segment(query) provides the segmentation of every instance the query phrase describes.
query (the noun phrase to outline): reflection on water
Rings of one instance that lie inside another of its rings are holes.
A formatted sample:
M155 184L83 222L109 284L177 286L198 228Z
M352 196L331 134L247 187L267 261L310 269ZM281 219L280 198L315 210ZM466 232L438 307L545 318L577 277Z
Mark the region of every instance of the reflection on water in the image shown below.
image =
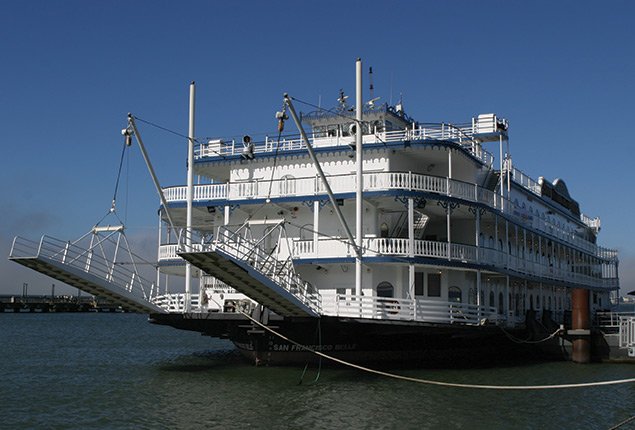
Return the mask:
M301 385L302 368L258 368L246 363L228 342L146 323L144 316L129 314L0 314L0 368L3 376L0 385L0 427L13 428L257 428L486 428L490 429L527 428L553 429L572 428L608 428L635 414L635 384L578 389L523 392L489 391L438 387L393 380L349 369L322 368L317 384L308 384L317 374L317 367L309 367ZM490 369L396 370L400 374L420 378L475 384L530 385L582 382L635 377L635 365L578 365L560 362Z

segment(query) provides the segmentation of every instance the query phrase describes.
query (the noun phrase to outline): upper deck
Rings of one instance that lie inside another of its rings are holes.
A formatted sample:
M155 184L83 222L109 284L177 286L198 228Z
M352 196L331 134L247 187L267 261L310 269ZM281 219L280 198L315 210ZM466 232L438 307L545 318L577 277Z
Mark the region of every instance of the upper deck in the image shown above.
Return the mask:
M391 131L376 132L363 135L363 144L366 149L374 145L401 145L405 144L443 142L455 144L465 150L484 165L491 166L494 161L494 156L482 148L481 144L485 138L491 139L492 135L481 135L474 133L472 126L439 123L416 125L410 129ZM264 140L251 143L250 148L235 139L226 140L216 139L195 146L195 161L202 162L221 162L227 160L242 159L248 151L253 157L278 155L283 156L306 151L306 143L298 136L286 136L279 139L266 136ZM334 135L326 136L313 134L309 139L310 145L318 151L324 149L338 149L348 150L355 145L355 136L344 133L339 133Z

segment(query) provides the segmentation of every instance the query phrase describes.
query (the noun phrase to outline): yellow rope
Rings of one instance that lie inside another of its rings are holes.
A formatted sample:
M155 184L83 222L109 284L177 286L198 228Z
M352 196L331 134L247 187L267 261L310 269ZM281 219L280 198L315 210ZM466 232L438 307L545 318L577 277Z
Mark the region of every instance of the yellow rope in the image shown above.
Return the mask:
M246 313L240 312L254 323L278 337L303 349L324 358L343 365L367 372L395 379L424 384L448 387L478 389L501 390L536 390L559 389L576 388L622 384L635 382L635 378L631 378L618 380L603 381L584 383L568 384L527 386L523 385L490 385L470 384L454 383L430 380L411 377L389 373L369 368L345 361L312 349L286 337L267 326L256 320Z

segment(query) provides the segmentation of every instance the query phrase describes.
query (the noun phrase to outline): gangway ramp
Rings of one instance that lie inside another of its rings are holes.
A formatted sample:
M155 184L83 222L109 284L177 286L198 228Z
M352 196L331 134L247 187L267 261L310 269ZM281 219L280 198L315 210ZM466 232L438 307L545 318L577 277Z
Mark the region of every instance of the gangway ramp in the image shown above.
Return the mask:
M44 235L38 243L18 236L14 239L9 258L10 260L91 294L104 297L130 311L145 313L166 313L167 311L151 302L154 291L154 285L126 267L107 261L102 257L88 249Z
M319 317L321 309L321 300L319 294L307 283L303 281L282 262L263 255L258 252L258 247L249 248L249 253L240 255L237 248L232 248L226 246L215 246L206 251L190 252L179 252L180 256L208 274L215 277L225 283L281 316L286 317Z

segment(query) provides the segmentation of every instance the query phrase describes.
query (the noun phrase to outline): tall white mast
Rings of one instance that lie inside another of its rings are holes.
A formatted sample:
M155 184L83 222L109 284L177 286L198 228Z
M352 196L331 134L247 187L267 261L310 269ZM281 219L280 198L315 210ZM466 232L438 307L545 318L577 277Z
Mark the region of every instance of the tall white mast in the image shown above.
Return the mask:
M355 128L356 132L356 180L357 184L356 195L356 244L358 251L356 254L355 295L361 296L362 292L362 257L363 235L363 162L362 144L363 124L362 125L363 115L362 84L362 62L359 57L356 62L356 124Z
M195 83L193 80L190 85L189 123L188 138L187 180L187 187L186 198L187 202L186 223L186 228L185 232L186 238L186 250L191 253L192 237L192 212L193 190L193 172L194 152L195 98ZM191 308L191 263L186 262L185 285L185 312L189 312Z

